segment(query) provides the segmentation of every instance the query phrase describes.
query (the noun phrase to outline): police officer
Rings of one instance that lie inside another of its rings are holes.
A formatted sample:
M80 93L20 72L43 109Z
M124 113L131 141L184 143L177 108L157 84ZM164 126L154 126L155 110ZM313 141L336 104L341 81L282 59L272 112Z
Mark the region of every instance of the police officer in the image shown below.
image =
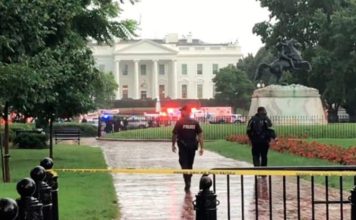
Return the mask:
M179 162L182 169L192 169L193 167L194 159L195 155L195 151L198 150L198 145L200 145L199 155L203 155L204 149L203 133L201 128L199 124L196 120L190 118L190 108L187 106L185 106L180 109L181 113L181 118L177 121L173 130L172 141L172 150L175 154L176 148L175 144L177 142L179 150ZM190 193L191 180L192 174L183 174L185 185L184 189L186 193Z
M253 162L254 166L267 166L267 155L270 143L273 138L276 142L277 140L276 135L274 131L271 127L272 127L272 121L268 118L266 110L264 107L258 107L256 115L251 118L248 123L247 130L247 134L252 145L252 152Z

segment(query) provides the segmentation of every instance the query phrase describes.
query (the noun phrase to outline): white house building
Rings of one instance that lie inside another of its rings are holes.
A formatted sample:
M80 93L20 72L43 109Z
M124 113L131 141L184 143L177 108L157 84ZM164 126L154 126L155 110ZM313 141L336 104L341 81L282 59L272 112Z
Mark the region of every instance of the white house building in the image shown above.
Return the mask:
M179 39L177 34L169 34L163 39L149 39L122 41L117 42L111 46L105 45L98 45L93 43L89 45L93 52L97 67L101 70L113 73L119 86L117 93L117 99L131 98L136 99L146 98L161 99L168 97L172 99L208 99L214 97L214 84L212 80L216 71L229 65L235 65L242 56L238 43L215 44L205 43L197 39L193 39L189 36L183 39Z

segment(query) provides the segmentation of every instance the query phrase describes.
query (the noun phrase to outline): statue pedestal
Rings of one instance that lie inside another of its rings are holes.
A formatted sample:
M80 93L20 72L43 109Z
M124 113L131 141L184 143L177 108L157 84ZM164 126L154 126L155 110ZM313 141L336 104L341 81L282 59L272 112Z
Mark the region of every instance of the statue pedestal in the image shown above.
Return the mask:
M259 106L265 107L270 118L273 124L283 124L287 125L294 124L327 124L326 116L320 99L320 95L317 89L311 88L305 86L292 84L287 86L277 85L271 85L254 91L249 112L249 116L255 115Z

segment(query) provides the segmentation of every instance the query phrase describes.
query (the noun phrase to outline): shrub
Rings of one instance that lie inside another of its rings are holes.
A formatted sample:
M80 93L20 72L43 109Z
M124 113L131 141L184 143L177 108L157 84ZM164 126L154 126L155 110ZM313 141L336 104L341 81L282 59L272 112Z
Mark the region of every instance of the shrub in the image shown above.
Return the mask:
M12 142L16 136L16 132L19 131L31 130L35 127L34 126L33 124L25 123L11 123L9 126L9 136L10 142ZM4 127L2 124L0 127L0 135L3 136L4 132Z
M88 123L76 123L70 122L68 123L57 123L53 125L53 129L70 128L77 128L80 130L82 138L83 137L93 137L97 136L97 128L95 125Z
M28 149L32 149L45 148L47 147L47 143L46 145L48 139L45 133L35 133L25 132L21 132L14 138L13 143L19 147L19 148Z

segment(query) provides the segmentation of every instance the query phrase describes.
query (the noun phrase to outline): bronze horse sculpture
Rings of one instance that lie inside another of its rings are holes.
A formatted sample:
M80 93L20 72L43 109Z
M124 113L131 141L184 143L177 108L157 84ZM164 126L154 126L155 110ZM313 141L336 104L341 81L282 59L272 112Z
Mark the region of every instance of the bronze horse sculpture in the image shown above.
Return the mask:
M285 71L289 71L294 73L300 71L311 71L311 64L307 61L303 60L298 49L296 49L302 45L294 39L291 39L284 42L277 43L277 48L279 51L279 58L275 60L270 64L263 63L258 66L255 76L255 80L260 80L263 74L269 73L275 75L278 84L282 76Z

